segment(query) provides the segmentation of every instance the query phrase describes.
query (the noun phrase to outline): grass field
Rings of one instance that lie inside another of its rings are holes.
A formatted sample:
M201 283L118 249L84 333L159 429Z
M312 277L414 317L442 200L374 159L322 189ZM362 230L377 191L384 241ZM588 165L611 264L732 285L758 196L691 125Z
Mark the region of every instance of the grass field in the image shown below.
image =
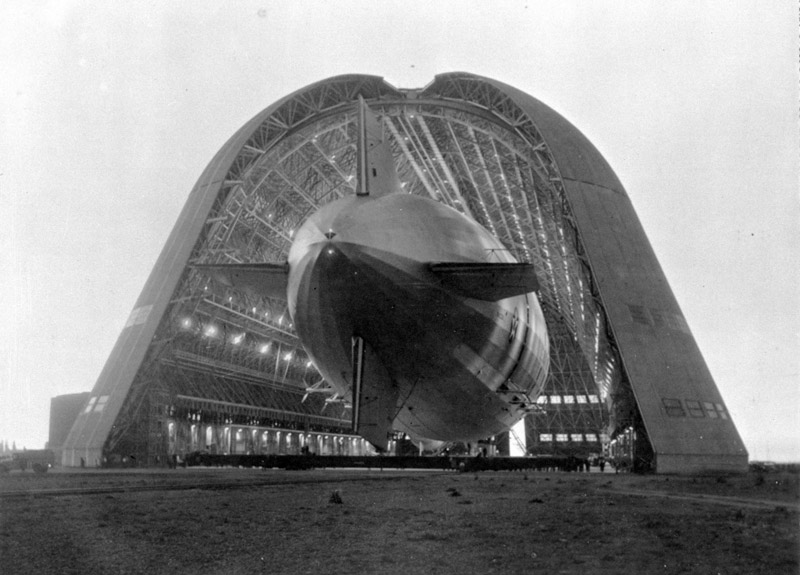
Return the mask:
M689 573L798 574L798 475L786 472L704 477L644 476L586 473L486 472L482 473L321 470L298 471L189 468L168 471L12 473L0 476L0 573L113 573L226 574L275 573L410 574Z

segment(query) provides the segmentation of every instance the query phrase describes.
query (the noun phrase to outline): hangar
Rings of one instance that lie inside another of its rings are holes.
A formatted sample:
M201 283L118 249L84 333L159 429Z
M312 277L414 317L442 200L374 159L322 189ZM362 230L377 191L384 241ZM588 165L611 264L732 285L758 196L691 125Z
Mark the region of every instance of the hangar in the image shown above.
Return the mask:
M550 375L544 390L526 417L525 445L530 453L590 453L606 449L628 460L634 469L673 472L746 469L747 452L621 183L596 149L574 126L538 100L501 82L465 73L448 73L420 89L398 89L377 76L344 75L317 82L274 103L245 124L216 154L194 187L88 399L64 442L63 465L162 464L174 455L204 449L221 453L270 453L369 454L372 447L350 433L349 398L338 396L315 370L293 330L285 301L243 293L215 282L193 264L284 262L297 228L323 204L355 192L356 103L361 96L382 119L390 140L404 191L441 201L474 219L496 236L518 261L536 264L540 299L550 332Z

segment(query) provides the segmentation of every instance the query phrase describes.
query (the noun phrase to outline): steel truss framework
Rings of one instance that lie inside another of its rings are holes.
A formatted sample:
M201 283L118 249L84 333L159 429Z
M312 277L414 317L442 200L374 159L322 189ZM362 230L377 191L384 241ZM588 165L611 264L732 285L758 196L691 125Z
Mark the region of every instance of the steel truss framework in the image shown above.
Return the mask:
M281 422L343 430L349 426L348 406L328 390L297 339L284 301L239 293L217 284L191 265L196 263L285 262L296 229L321 205L355 192L355 102L360 94L381 117L393 148L404 191L430 197L469 215L493 233L517 259L537 265L541 300L548 316L551 338L551 373L545 395L599 397L598 403L542 403L528 421L528 442L543 451L542 434L566 434L584 439L569 443L580 449L600 448L585 437L607 435L632 424L637 411L622 399L633 397L554 158L533 122L507 94L477 77L449 73L422 90L398 90L376 77L346 76L319 83L288 98L261 122L234 158L143 361L137 371L105 447L106 452L126 451L146 454L150 461L167 455L163 423L171 416L229 419L256 424Z

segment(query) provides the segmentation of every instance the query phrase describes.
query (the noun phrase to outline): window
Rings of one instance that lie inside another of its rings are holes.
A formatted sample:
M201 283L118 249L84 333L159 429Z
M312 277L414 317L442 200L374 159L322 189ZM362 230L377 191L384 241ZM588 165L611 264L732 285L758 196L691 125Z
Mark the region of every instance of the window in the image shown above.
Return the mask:
M718 403L715 404L716 410L717 412L722 419L727 420L728 418L725 408L722 404Z
M148 305L133 309L126 323L125 328L145 323L152 309L153 305Z
M704 402L703 405L709 418L717 418L718 414L712 402Z
M106 395L102 395L104 396L99 396L96 403L94 407L94 412L102 412L110 396Z
M634 322L644 325L652 325L646 309L642 306L636 305L628 305L629 310L631 318Z
M552 442L553 440L553 434L547 433L543 433L539 435L540 442Z
M546 404L548 399L546 395L540 395L537 399L536 403L540 405L542 405Z
M565 395L563 398L565 404L572 404L576 401L575 400L574 396L570 395Z
M583 440L583 435L578 433L579 434L574 434L574 433L570 435L571 440L575 442L582 442Z
M671 318L670 327L684 333L689 334L690 332L688 325L685 319L682 315L672 314Z
M654 325L658 327L667 327L668 323L668 314L660 310L650 308L649 312L653 320Z
M666 398L662 398L662 402L664 406L667 415L673 417L685 417L685 412L683 408L681 400L677 399Z
M568 440L568 435L566 434L556 434L556 441L559 442L567 442Z
M553 404L561 404L562 400L561 401L561 396L557 395L553 395L551 396L550 397L550 403Z
M690 400L686 400L685 403L691 417L701 418L705 416L703 409L699 401Z
M96 397L91 397L83 413L87 413L91 412L98 398Z
M587 403L587 399L585 395L578 395L577 397L576 395L577 403L580 404L585 404Z
M599 400L597 395L590 395L588 396L590 404L591 403L599 403Z
M586 441L591 442L597 442L598 440L597 434L592 433L588 433L584 436L586 437Z

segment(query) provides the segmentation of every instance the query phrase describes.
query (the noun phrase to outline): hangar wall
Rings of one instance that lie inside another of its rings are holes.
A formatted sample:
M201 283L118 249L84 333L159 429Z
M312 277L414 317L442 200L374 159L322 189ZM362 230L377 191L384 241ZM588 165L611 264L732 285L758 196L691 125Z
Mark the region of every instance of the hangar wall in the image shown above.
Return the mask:
M90 396L89 392L78 393L61 395L51 398L48 442L46 447L54 451L57 466L61 464L63 445L77 417L85 407Z
M506 131L504 137L525 141L533 151L529 165L553 160L558 178L545 179L543 186L558 186L569 207L556 207L577 234L569 266L589 265L593 296L603 303L597 319L615 348L604 357L620 356L622 377L606 399L612 411L620 393L632 392L636 404L635 423L657 472L745 468L748 456L620 181L593 145L572 125L547 106L513 87L471 74L456 73L437 76L434 82L422 90L399 91L375 76L351 75L323 80L283 98L250 120L227 142L205 170L191 194L84 408L65 442L63 464L75 466L82 458L89 464L101 461L112 440L127 426L142 427L137 432L164 446L166 428L163 418L176 391L152 369L171 335L165 327L182 308L181 301L195 296L188 287L191 257L225 213L222 207L229 193L242 190L243 181L229 181L233 174L247 175L253 155L270 153L269 147L294 136L317 115L331 119L360 94L405 119L404 105L421 110L439 105L450 106L441 138L455 140L465 124L463 114L478 113L486 137L497 137L497 125ZM427 178L421 173L436 170L445 158L433 152L417 166L410 150L397 138L406 155L403 160L406 173L417 172L418 184ZM519 196L507 196L521 206L540 201L523 195L534 193L532 181L539 177L517 172ZM493 158L478 148L479 140L471 141L488 184L493 185L485 163ZM341 157L334 171L314 175L315 182L347 175ZM529 161L508 139L499 142L516 154L513 161ZM422 122L420 144L432 141L431 129ZM408 129L410 121L395 119L394 129ZM531 141L531 123L539 134L543 142ZM584 369L598 386L596 367ZM326 86L339 87L339 93L325 94ZM452 180L453 164L441 180ZM463 183L480 181L465 173ZM542 173L552 173L550 165L542 167ZM561 202L552 194L545 201ZM347 122L338 128L341 139ZM429 187L419 193L437 193Z
M228 140L207 166L190 193L182 211L119 337L94 386L86 407L81 411L64 443L62 461L64 466L78 466L82 462L91 466L99 466L104 459L104 450L110 437L123 425L145 425L163 427L163 421L133 422L120 421L125 417L123 405L136 417L141 417L139 406L149 401L153 386L144 382L140 385L134 385L135 380L147 378L148 374L142 372L149 356L158 356L159 350L153 341L182 279L186 277L189 259L209 224L208 219L212 209L220 203L230 188L226 178L245 144L273 113L299 93L308 91L328 81L324 80L286 96L263 110L244 125ZM379 78L358 75L348 76L356 84L366 84L368 79L374 84L382 84L386 90L390 87ZM166 429L152 429L151 433L166 441ZM154 405L152 411L164 410L164 405ZM155 412L144 417L151 419L158 417Z
M743 471L747 468L748 454L669 285L626 192L606 161L586 138L562 117L545 105L511 87L494 82L516 100L540 130L557 162L567 196L625 368L655 455L655 469L662 473L707 470Z

